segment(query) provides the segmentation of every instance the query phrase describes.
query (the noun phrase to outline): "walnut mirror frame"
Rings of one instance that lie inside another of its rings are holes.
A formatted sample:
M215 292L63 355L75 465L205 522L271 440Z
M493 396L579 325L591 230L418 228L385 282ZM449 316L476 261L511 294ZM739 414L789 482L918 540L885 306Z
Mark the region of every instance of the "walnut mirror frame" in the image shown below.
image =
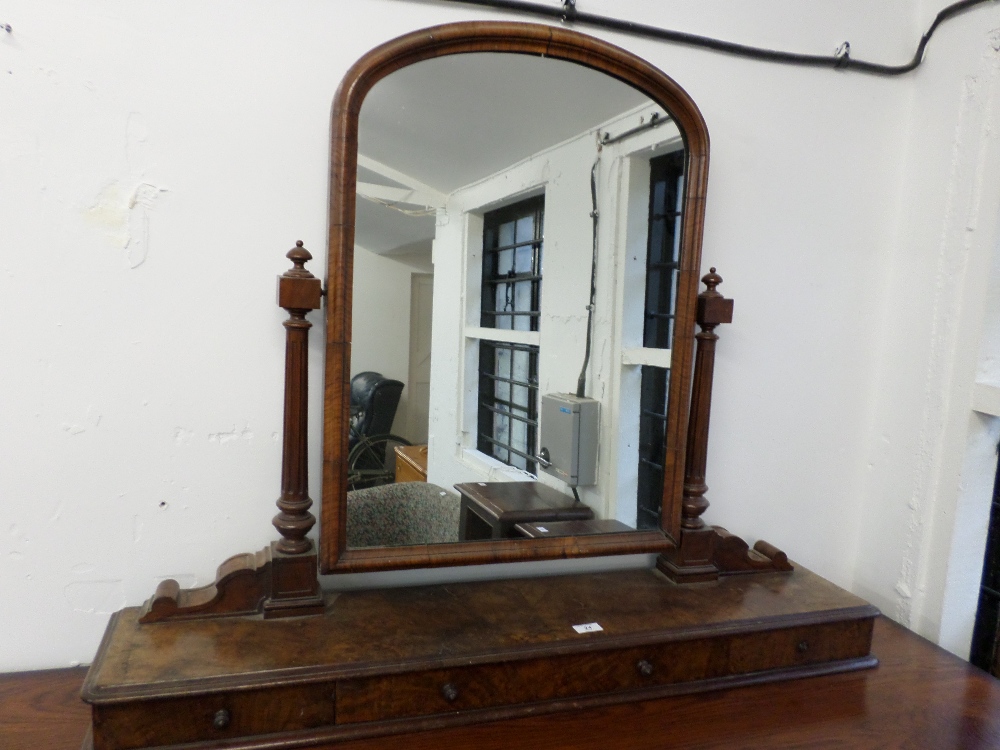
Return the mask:
M708 132L701 114L687 93L672 79L642 59L609 43L566 29L537 24L498 22L455 23L418 31L388 42L366 54L348 71L337 92L332 112L323 439L323 461L319 564L322 574L493 563L608 555L668 552L680 540L686 438L691 387L695 320L709 154ZM482 52L521 54L553 58L585 66L632 86L666 109L678 127L685 146L684 190L675 319L667 413L661 522L662 530L542 539L511 539L402 547L347 548L347 463L349 435L353 268L359 117L364 99L375 84L393 72L419 61L451 55Z

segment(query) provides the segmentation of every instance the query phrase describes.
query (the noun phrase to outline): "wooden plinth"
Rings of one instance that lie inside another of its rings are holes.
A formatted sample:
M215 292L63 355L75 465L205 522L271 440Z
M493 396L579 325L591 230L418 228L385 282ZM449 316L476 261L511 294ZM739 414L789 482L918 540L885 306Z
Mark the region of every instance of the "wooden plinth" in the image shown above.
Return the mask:
M736 576L703 585L677 586L651 570L344 593L328 603L326 616L270 620L242 618L138 624L138 608L123 609L113 619L81 693L93 711L93 747L98 750L163 747L193 742L242 750L271 747L320 749L338 741L501 719L871 667L877 664L870 651L874 607L800 568L793 573ZM572 626L598 623L601 631L578 633Z

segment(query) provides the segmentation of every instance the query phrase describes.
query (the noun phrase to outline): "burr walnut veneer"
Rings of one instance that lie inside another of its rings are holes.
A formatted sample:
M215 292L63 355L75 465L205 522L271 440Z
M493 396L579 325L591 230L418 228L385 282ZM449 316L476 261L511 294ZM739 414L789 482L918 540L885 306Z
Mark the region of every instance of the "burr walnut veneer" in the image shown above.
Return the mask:
M93 705L93 747L97 750L123 750L202 743L213 748L317 748L351 738L407 732L870 667L877 661L869 654L875 608L801 568L793 573L727 577L708 584L673 585L660 572L645 570L343 593L327 600L326 616L276 619L224 618L139 624L137 607L116 614L84 686L82 697ZM572 626L593 623L601 630L579 633Z
M872 650L879 660L879 668L796 680L634 702L383 737L342 741L333 746L337 750L379 750L387 746L412 750L508 750L513 745L526 750L731 750L735 748L877 750L904 748L912 750L985 750L1000 747L1000 681L882 616L875 621ZM89 709L77 699L85 668L74 668L0 675L0 745L6 750L77 750L89 720Z

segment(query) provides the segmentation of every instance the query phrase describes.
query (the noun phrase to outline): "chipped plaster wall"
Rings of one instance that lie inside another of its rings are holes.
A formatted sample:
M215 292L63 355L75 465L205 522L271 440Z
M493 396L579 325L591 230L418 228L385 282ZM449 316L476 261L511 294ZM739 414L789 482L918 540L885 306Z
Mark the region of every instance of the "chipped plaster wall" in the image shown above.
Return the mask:
M282 254L299 238L318 256L312 270L323 273L330 101L348 66L371 47L411 30L441 22L508 16L454 4L379 0L327 3L258 0L160 3L8 0L0 11L14 33L0 33L0 555L2 670L38 668L90 661L112 610L143 601L166 575L189 585L206 583L225 556L266 544L278 488L283 316L274 304L274 275L288 267ZM935 638L970 611L948 571L967 564L953 550L975 543L982 527L954 521L967 460L970 414L966 392L974 378L990 254L995 252L1000 198L994 129L997 83L990 35L1000 21L991 3L941 27L919 72L897 79L779 66L587 29L646 58L675 77L701 107L713 139L704 258L721 269L737 318L720 333L706 520L776 543L797 560ZM822 53L849 39L855 56L889 62L906 60L940 3L887 0L813 4L782 0L738 4L588 0L586 9L755 44ZM485 569L351 578L350 585L498 573ZM319 388L313 388L313 495L318 494ZM573 562L518 570L566 570L596 563ZM313 346L312 383L320 384L320 347Z

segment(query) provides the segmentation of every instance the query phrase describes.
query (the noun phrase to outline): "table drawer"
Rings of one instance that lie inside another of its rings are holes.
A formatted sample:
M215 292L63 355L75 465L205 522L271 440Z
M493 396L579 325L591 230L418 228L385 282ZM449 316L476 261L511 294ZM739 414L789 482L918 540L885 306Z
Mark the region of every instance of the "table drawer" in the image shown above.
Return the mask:
M161 698L95 706L93 710L93 745L99 750L127 750L200 741L216 741L272 733L314 728L335 724L335 682L292 686L283 686L243 691L217 692L211 694L176 698Z
M424 671L340 681L337 686L337 724L379 721L630 691L693 681L747 674L767 669L803 666L863 657L869 653L872 623L871 619L739 635L708 637L697 640L581 653L526 660Z

